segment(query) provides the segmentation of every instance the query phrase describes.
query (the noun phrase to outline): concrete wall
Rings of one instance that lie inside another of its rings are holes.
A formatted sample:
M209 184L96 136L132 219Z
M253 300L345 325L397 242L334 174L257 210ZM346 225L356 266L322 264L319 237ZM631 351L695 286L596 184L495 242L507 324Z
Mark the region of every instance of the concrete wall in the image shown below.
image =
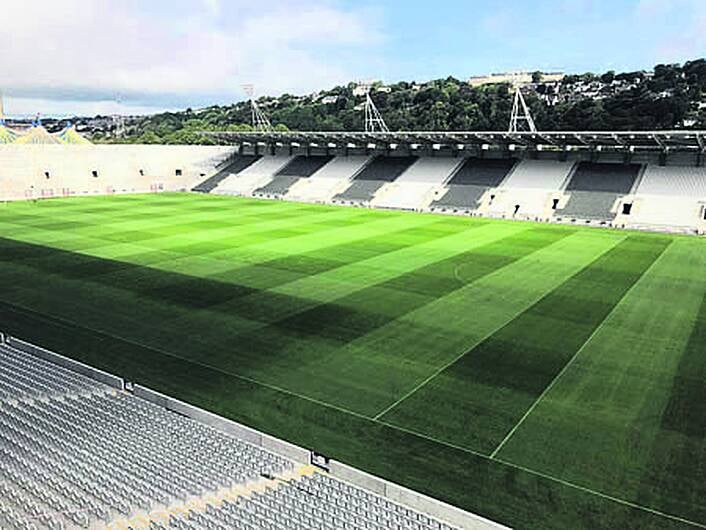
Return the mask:
M122 391L124 387L124 383L123 379L75 360L62 356L51 351L32 344L11 336L7 336L6 340L9 345L16 349L43 359L85 376Z
M369 490L393 502L411 507L428 515L464 529L475 530L493 529L498 530L506 527L482 517L460 509L396 484L366 473L342 463L335 461L330 462L330 474L334 477ZM464 486L459 484L460 489Z
M0 145L0 200L9 200L102 194L165 191L189 189L208 176L208 160L224 155L233 148L214 146L117 145L116 145Z
M211 426L257 446L271 451L301 464L308 464L310 459L310 452L307 450L253 429L173 398L139 385L135 385L134 392L136 396L175 412Z

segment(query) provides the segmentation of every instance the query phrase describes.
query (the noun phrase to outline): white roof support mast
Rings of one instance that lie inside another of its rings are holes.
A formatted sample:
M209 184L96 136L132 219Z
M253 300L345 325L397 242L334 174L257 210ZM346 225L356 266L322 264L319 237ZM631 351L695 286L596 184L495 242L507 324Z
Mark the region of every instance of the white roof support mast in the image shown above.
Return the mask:
M513 103L508 132L513 133L526 131L531 132L537 132L537 130L529 109L522 94L520 84L514 80L512 84L514 89Z
M259 106L254 97L254 85L250 84L241 86L250 99L251 107L251 116L253 129L258 132L272 132L273 128L269 119Z
M390 132L389 129L371 97L370 92L372 88L372 84L367 84L366 86L367 90L365 95L366 99L364 108L365 118L365 132Z

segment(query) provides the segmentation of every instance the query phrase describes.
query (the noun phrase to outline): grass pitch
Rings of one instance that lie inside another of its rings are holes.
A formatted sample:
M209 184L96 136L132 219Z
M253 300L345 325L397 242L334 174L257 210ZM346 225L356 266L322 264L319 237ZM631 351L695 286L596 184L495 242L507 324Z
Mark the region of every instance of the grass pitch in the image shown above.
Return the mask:
M43 345L509 525L542 528L657 528L706 527L706 240L684 237L205 196L175 194L72 199L10 204L0 207L0 328Z

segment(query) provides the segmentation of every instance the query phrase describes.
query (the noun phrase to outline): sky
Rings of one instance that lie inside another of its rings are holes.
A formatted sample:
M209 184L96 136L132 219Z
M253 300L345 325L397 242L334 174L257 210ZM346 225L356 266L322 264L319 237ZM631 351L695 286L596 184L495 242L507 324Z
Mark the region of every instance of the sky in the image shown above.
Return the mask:
M451 75L462 79L491 72L525 70L561 71L573 73L648 69L659 63L680 62L706 56L706 1L702 0L408 0L268 0L264 2L237 0L27 0L2 3L3 28L0 34L0 85L7 115L51 115L140 114L229 103L246 98L242 85L253 84L257 95L302 94L357 80L422 81Z

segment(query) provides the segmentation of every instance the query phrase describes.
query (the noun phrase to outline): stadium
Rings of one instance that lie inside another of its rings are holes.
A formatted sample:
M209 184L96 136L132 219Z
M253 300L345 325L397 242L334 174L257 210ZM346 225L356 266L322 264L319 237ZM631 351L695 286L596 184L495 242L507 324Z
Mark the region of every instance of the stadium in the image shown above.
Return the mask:
M702 132L667 131L648 133L536 132L498 133L217 133L223 147L100 145L7 145L0 147L2 183L2 326L0 415L3 459L0 465L3 528L383 528L602 527L703 527L703 371L706 271L706 173ZM219 447L205 457L198 446Z
M604 528L663 529L706 528L706 131L686 127L655 130L538 130L519 84L497 92L511 103L507 130L392 131L374 102L371 84L361 91L354 107L363 130L283 130L274 126L250 92L248 128L203 128L192 145L163 145L102 136L94 144L70 122L49 131L40 120L14 124L0 116L0 530L458 530ZM471 78L478 85L502 74ZM189 108L186 119L201 124Z

